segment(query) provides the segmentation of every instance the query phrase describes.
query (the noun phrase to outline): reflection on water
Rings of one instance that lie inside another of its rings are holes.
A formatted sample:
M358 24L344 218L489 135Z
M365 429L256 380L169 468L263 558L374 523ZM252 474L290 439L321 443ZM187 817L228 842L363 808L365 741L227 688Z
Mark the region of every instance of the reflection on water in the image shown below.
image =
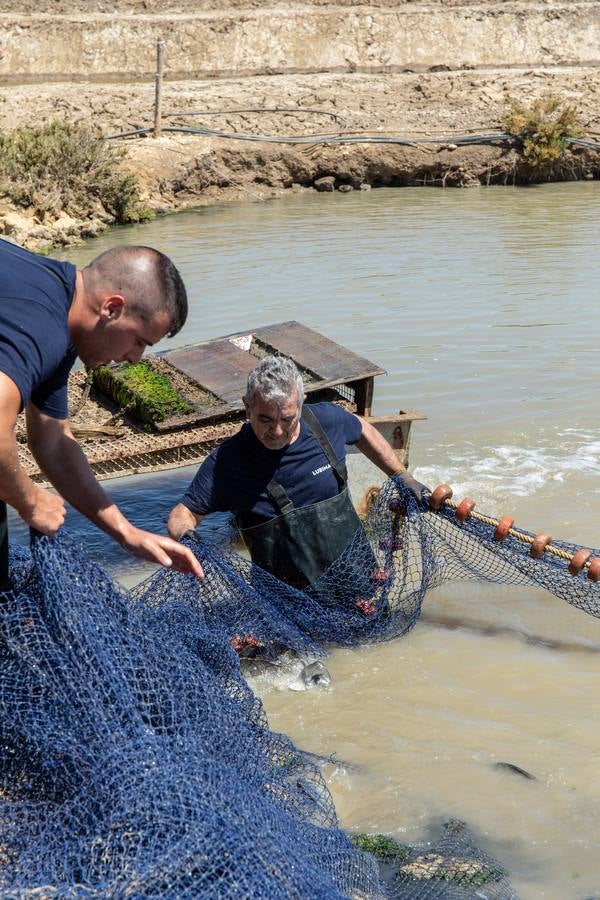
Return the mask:
M296 196L271 202L204 209L121 230L64 254L79 265L118 241L153 244L171 255L182 271L191 296L190 320L182 334L160 346L174 346L290 319L299 320L380 364L390 374L377 380L374 411L383 414L411 405L429 414L428 422L415 424L411 461L418 478L431 485L444 480L478 499L478 509L491 514L512 513L520 526L597 547L600 456L598 409L598 183L516 189L485 189L469 191L385 190L347 195ZM301 746L361 765L359 773L335 766L327 772L343 824L417 839L431 819L450 815L466 819L488 849L508 867L522 898L582 899L600 891L597 853L600 783L595 760L600 711L594 699L600 671L600 654L528 643L523 633L600 647L600 622L539 591L468 585L432 593L425 604L426 617L407 638L382 646L334 652L328 664L334 680L331 693L290 694L261 684L272 727L287 731ZM148 477L115 481L108 486L123 509L139 525L160 530L194 472L189 469ZM93 553L128 581L142 573L105 537L74 516L70 524ZM539 780L530 782L492 765L506 761L530 771ZM442 627L431 620L470 621L471 628Z

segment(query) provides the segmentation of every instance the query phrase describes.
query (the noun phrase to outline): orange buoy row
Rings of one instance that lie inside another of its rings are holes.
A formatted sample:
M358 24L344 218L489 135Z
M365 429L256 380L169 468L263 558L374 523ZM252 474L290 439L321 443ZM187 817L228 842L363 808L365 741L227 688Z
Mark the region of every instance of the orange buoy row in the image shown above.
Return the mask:
M586 566L588 570L587 576L591 581L596 582L600 581L600 557L591 558L591 551L583 547L575 553L569 563L568 570L571 575L578 575ZM453 495L452 488L445 482L436 487L429 497L429 505L434 511L439 511L445 503L451 499ZM530 556L535 559L541 558L552 543L552 538L547 532L537 532L531 543ZM493 537L494 541L501 542L505 540L514 526L514 518L505 515L497 522ZM470 498L464 498L455 508L455 517L458 523L463 524L472 513L476 505L475 501Z

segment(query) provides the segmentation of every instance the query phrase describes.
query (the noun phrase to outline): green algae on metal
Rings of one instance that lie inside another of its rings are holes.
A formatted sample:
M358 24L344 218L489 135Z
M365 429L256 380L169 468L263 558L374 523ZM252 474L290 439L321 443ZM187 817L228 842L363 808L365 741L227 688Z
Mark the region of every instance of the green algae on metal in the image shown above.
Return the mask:
M167 376L155 370L147 360L134 364L124 364L116 368L100 367L94 371L94 382L98 389L113 399L121 409L126 410L145 422L150 423L160 422L177 415L185 415L193 412L193 407L174 387Z

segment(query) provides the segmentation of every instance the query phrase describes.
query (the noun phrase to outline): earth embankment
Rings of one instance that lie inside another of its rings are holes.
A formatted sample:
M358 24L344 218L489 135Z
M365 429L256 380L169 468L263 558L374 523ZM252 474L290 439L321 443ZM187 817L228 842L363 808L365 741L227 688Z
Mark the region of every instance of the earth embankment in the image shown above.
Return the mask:
M406 0L353 4L348 2L274 3L209 2L141 0L115 3L74 0L23 0L16 16L6 0L0 0L0 129L6 130L60 118L100 128L106 134L152 126L156 40L164 40L163 124L167 127L203 127L228 134L226 138L165 132L162 137L135 136L127 140L127 167L139 176L147 205L162 211L235 197L264 198L288 189L355 189L381 185L427 184L457 186L599 176L600 154L575 151L545 173L533 173L514 149L505 145L467 146L453 144L452 136L501 130L502 115L513 100L527 104L550 93L575 106L588 135L598 131L600 78L600 4L591 1L481 0L477 3ZM65 216L39 222L25 210L18 212L0 203L0 225L5 233L33 245L69 241L104 226L103 221L81 223ZM431 137L441 141L432 145L334 144L320 138L324 133L352 137ZM248 137L315 135L309 144L291 146Z

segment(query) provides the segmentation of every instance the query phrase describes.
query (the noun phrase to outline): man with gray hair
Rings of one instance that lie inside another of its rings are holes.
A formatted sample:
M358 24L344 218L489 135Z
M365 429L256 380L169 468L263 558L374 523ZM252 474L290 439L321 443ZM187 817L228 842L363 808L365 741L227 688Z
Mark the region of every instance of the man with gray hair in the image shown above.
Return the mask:
M248 420L236 435L215 449L201 465L181 502L172 509L168 522L168 532L178 539L211 512L232 512L254 562L294 587L303 588L314 582L341 554L361 525L348 493L345 446L353 443L388 476L403 473L404 469L390 445L369 422L327 401L303 406L304 392L302 378L293 362L283 357L269 356L262 360L249 375L244 403ZM418 492L423 487L405 475Z
M78 355L90 369L112 361L138 363L145 349L167 335L175 335L187 319L187 298L183 281L172 261L154 248L130 246L112 248L96 258L80 272L70 263L40 256L0 239L0 592L10 591L6 505L10 504L32 529L52 538L65 521L65 499L136 557L202 576L201 568L191 551L169 537L140 530L130 523L96 481L83 452L68 426L67 377ZM54 493L34 483L20 465L15 434L17 415L25 409L28 444L39 466L58 493Z

